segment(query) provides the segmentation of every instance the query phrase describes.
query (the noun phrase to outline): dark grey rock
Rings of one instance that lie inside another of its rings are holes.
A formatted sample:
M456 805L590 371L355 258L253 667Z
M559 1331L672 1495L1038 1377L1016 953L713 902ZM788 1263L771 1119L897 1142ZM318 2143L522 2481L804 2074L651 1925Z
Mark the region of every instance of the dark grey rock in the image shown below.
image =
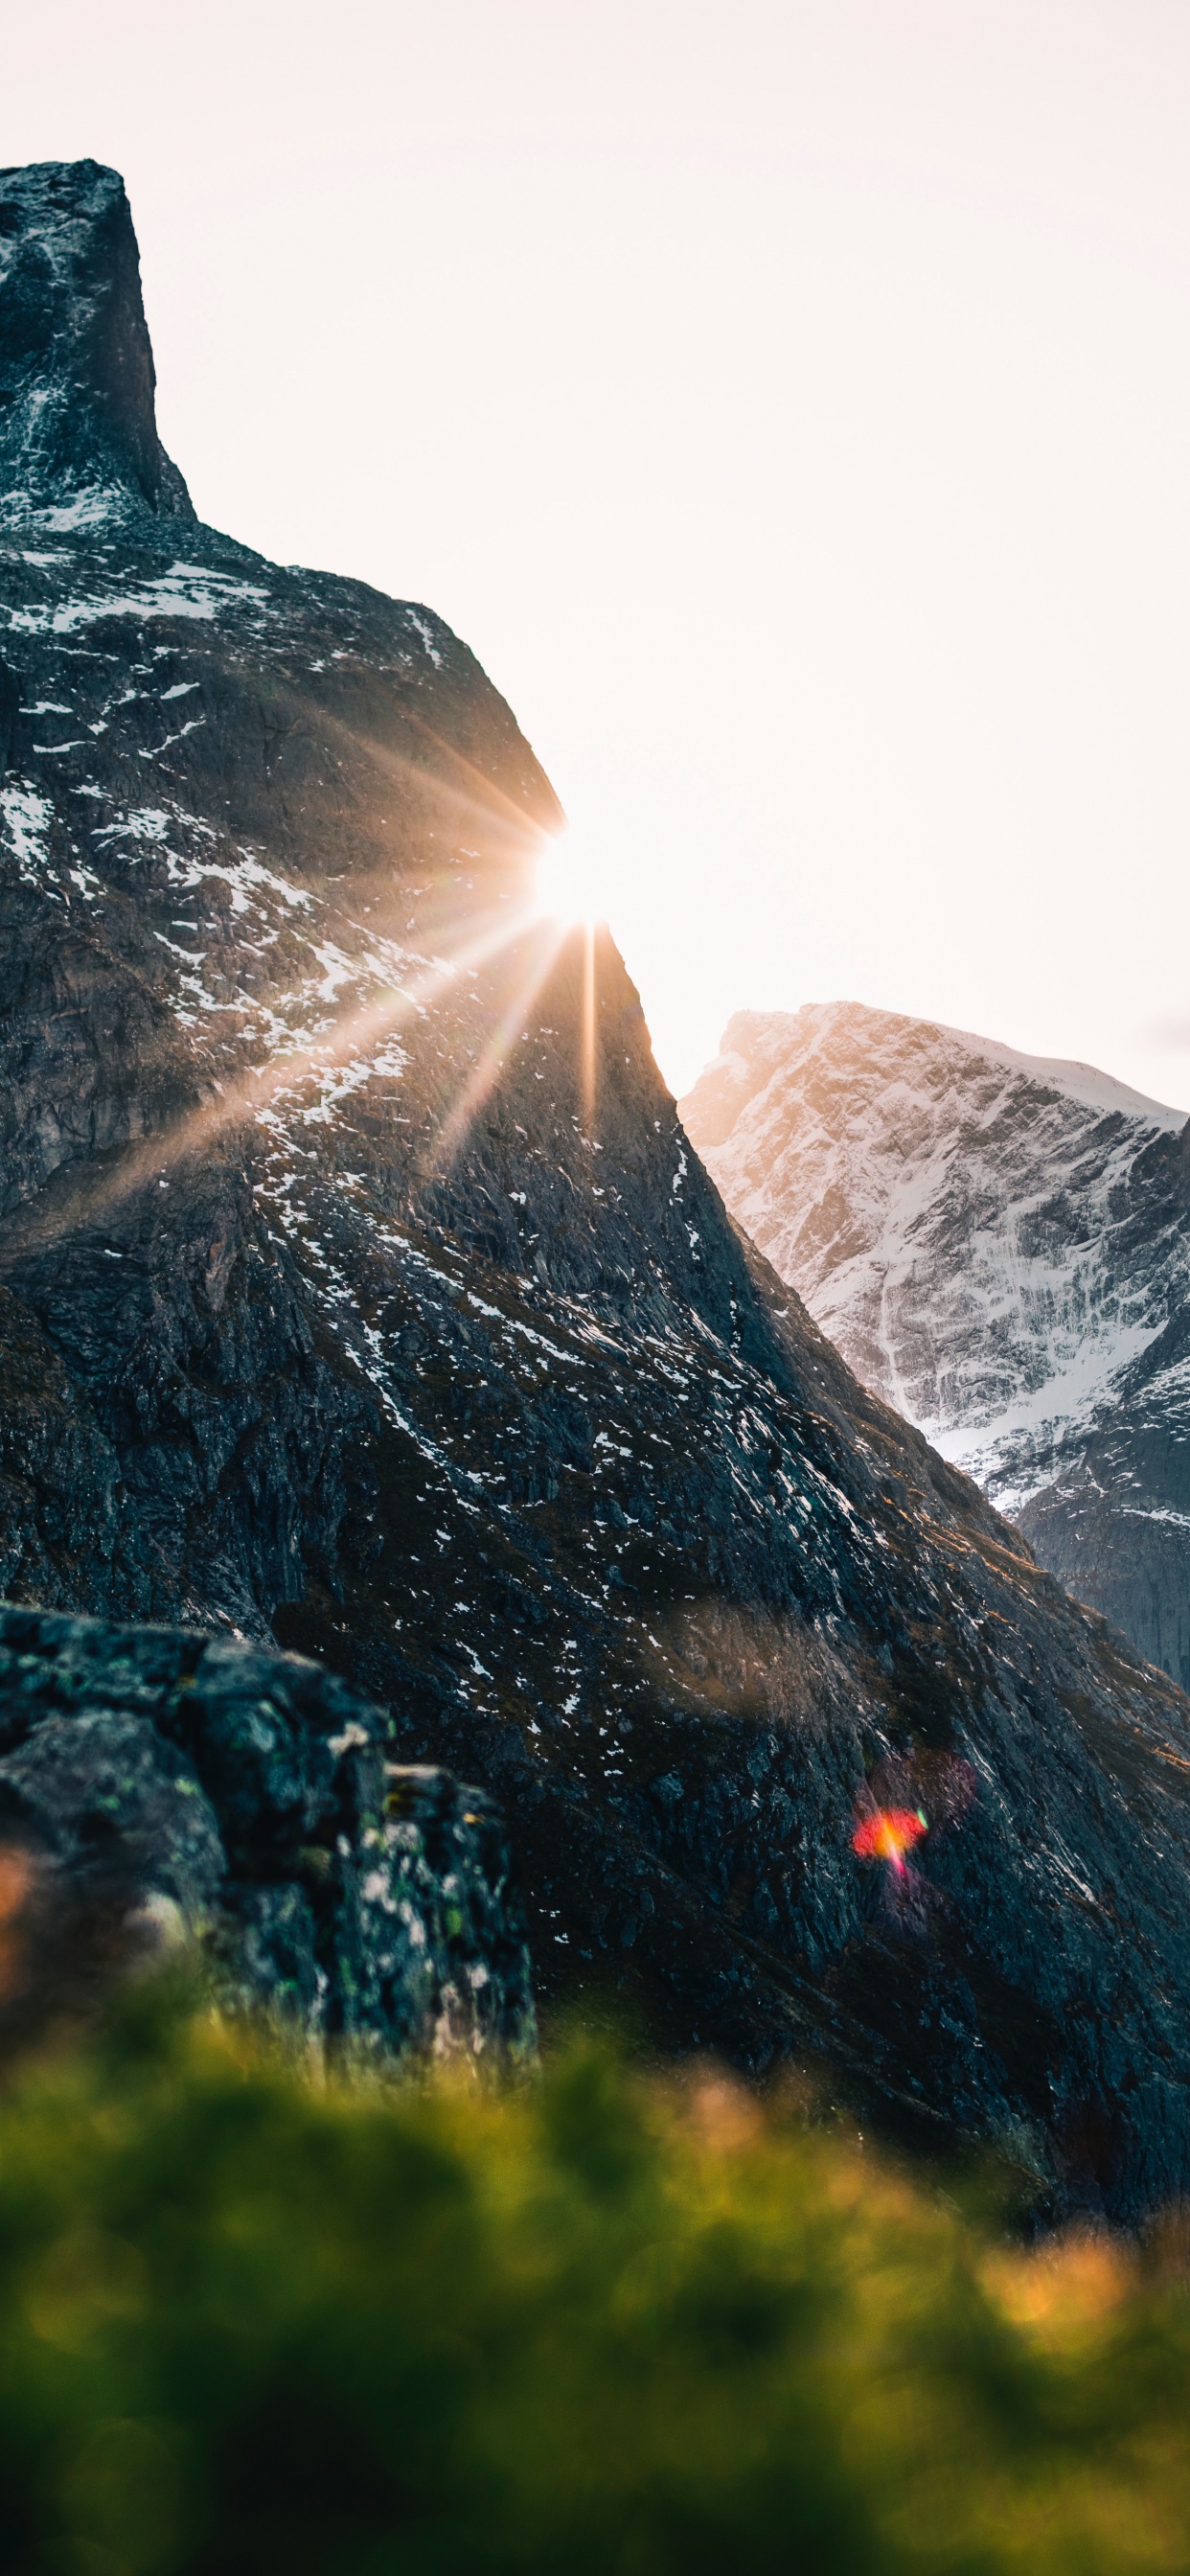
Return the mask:
M319 1960L316 1915L305 1889L293 1883L264 1888L241 1884L227 1887L224 1902L226 1919L225 1958L233 1991L242 1982L251 1995L263 1997L283 2021L314 2036L322 2032L328 1976Z
M274 567L208 529L155 517L130 466L105 515L57 528L53 481L37 466L0 552L0 653L21 684L10 766L0 791L0 1538L11 1596L106 1617L104 1705L143 1715L193 1769L216 1817L230 1871L220 1900L249 1955L304 2014L323 1990L344 2034L394 2033L409 1993L412 1906L436 1961L419 2005L442 2030L500 2027L490 1976L504 1869L488 1851L485 1799L411 1788L412 1816L384 1814L384 1763L444 1765L499 1804L525 1881L537 1978L550 1999L610 1987L671 2047L714 2046L748 2069L803 2062L832 2094L916 2138L1003 2137L1045 2168L1056 2206L1130 2212L1190 2186L1190 1703L1047 1575L974 1487L862 1387L724 1211L654 1066L637 996L609 937L559 936L531 910L535 858L559 808L512 716L469 652L431 612L342 579ZM908 1903L851 1845L858 1816L896 1762L931 1814ZM91 1647L54 1645L52 1706L17 1656L7 1685L35 1722L96 1701ZM128 1639L136 1619L203 1628L197 1641ZM328 1674L259 1660L276 1640L321 1657ZM973 1788L967 1803L933 1796L943 1762ZM238 1700L222 1658L250 1647ZM474 1897L447 1889L469 1850Z
M71 1875L89 1871L126 1876L144 1902L163 1893L197 1929L214 1903L227 1867L214 1814L193 1770L144 1717L115 1709L86 1707L74 1714L44 1719L0 1765L0 1833L50 1851Z
M79 526L122 505L189 522L195 517L181 477L164 454L155 429L155 368L141 300L138 251L127 200L119 175L91 161L0 170L0 519L8 508L24 516L32 496L40 497L59 526Z
M50 1860L76 1913L89 1897L119 1897L139 1920L171 1907L187 1930L212 1942L226 1995L269 2007L302 2030L387 2059L458 2050L518 2062L533 2054L534 2014L523 1920L504 1832L490 1801L436 1770L403 1768L386 1760L386 1720L342 1683L297 1658L181 1631L135 1628L0 1605L0 1835Z

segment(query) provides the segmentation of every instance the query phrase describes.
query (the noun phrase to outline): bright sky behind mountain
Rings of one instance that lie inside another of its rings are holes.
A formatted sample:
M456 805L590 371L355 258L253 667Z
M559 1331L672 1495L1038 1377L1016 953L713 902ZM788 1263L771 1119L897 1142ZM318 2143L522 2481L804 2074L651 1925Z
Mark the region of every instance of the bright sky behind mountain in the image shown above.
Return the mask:
M427 0L208 0L199 18L143 0L48 0L5 16L0 163L91 155L124 171L139 235L164 437L205 517L274 556L348 571L445 614L504 690L558 787L644 999L663 1068L682 1089L734 1010L845 996L979 1030L1032 1052L1093 1059L1146 1091L1190 1107L1190 759L1190 14L1180 0Z

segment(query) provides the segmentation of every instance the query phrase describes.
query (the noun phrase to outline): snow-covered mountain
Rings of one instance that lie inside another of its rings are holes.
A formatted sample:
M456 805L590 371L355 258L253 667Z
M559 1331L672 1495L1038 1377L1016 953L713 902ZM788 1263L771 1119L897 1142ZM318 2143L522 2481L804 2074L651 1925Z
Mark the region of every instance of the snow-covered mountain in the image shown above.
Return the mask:
M1190 2191L1190 1702L1045 1575L984 1497L868 1392L722 1209L655 1066L638 998L609 936L559 930L537 902L537 864L561 815L527 741L475 658L431 610L336 576L274 565L198 522L158 442L132 220L118 176L89 162L0 172L0 1583L38 1630L43 1609L241 1633L260 1660L252 1718L217 1734L228 1833L253 1861L278 1975L293 1979L293 1921L328 1927L341 1825L310 1839L304 1778L275 1702L275 1643L307 1649L384 1711L395 1762L442 1765L498 1802L526 1893L535 1978L545 1996L625 1987L657 2036L759 2068L790 2057L898 2134L1014 2140L1051 2177L1053 2204L1129 2214ZM856 1834L882 1804L909 1801L930 1820L918 1869L894 1874ZM370 1959L387 1976L391 1890L367 1869ZM323 1746L337 1764L360 1750L352 1722Z
M1190 1146L1186 1117L1083 1064L1032 1058L964 1031L838 1002L785 1013L739 1013L682 1109L686 1126L735 1215L869 1386L889 1400L1026 1531L1044 1565L1123 1626L1143 1651L1185 1685L1190 1676Z

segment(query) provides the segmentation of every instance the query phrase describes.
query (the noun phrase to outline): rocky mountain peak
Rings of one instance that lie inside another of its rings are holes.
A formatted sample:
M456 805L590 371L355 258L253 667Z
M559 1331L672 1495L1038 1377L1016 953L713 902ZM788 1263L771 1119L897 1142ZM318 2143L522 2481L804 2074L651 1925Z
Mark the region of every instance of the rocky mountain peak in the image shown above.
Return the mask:
M544 1998L611 1984L667 2045L716 2049L748 2068L811 2061L838 2097L914 2136L1012 2138L1057 2207L1121 2215L1190 2190L1190 1702L1053 1582L976 1489L862 1386L726 1213L654 1064L640 1003L610 935L566 934L536 903L534 857L561 815L527 740L476 659L431 609L333 575L280 567L169 511L177 490L150 439L152 376L120 183L91 165L0 182L8 267L0 295L0 381L10 388L6 480L19 530L0 543L0 1237L0 1586L25 1616L166 1622L251 1649L297 1648L382 1715L396 1771L475 1782L507 1817ZM256 1716L226 1733L227 1825L212 1786L208 1873L259 1929L262 1887L278 1974L309 1965L388 1975L390 1887L359 1937L338 1906L338 1767L312 1821L278 1721L277 1789L262 1797ZM381 1811L360 1809L359 1851L402 1850L422 1793L389 1776ZM13 1795L40 1799L61 1737L37 1724L16 1748ZM77 1772L100 1788L132 1740L122 1704L107 1735L79 1737ZM426 1790L425 1859L438 1884L438 1825L486 1834L483 1806L440 1812ZM880 1858L881 1817L911 1809L914 1866ZM325 1736L318 1763L364 1758L352 1722ZM167 1757L141 1736L146 1802Z
M192 521L194 515L182 478L160 447L155 418L155 371L141 295L138 247L122 178L90 159L71 163L43 163L0 171L0 519L10 524L30 520L61 533L139 514Z
M1190 1434L1190 1260L1187 1255L1190 1131L1184 1115L1084 1063L1035 1058L965 1032L847 1002L786 1014L737 1012L682 1113L736 1217L871 1389L892 1403L1020 1525L1043 1564L1112 1619L1183 1687L1190 1681L1190 1489L1185 1462Z

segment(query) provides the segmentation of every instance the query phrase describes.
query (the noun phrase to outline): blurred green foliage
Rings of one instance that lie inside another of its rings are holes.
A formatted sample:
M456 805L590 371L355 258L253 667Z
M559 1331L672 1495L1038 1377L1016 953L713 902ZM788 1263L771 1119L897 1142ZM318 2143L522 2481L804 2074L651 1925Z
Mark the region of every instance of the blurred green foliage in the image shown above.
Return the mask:
M134 1991L106 2032L23 2071L0 2102L0 2567L41 2576L434 2576L723 2576L723 2571L1061 2571L1176 2570L1190 2563L1190 2295L1181 2285L1175 2226L1161 2257L1086 2238L1023 2253L838 2134L769 2110L711 2073L667 2080L635 2073L604 2046L573 2040L555 2049L540 2084L487 2088L456 2072L401 2085L321 2080L273 2045L152 1984Z

